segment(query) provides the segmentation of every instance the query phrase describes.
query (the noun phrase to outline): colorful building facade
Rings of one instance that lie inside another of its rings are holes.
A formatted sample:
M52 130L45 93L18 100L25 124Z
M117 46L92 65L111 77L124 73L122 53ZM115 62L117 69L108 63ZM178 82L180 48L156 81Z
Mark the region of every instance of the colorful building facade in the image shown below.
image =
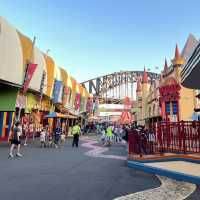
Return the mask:
M86 112L86 106L89 95L86 89L81 86L74 78L69 75L65 69L58 66L52 57L38 49L35 44L35 40L32 40L25 36L7 22L4 18L0 17L1 34L0 35L0 87L1 91L0 96L0 139L6 139L9 134L10 127L14 119L20 119L25 112L31 116L36 113L40 116L56 110L56 111L64 113L71 113L78 116L80 112ZM30 64L34 64L36 66L30 75L26 73ZM28 84L28 90L24 93L22 92L22 88L25 82ZM30 78L29 82L27 83L27 78Z

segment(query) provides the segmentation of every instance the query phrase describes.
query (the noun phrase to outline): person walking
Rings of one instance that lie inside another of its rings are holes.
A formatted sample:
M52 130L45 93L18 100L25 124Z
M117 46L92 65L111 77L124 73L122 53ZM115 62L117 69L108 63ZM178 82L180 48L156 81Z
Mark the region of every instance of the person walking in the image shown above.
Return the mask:
M20 139L22 132L21 134L20 126L20 122L16 122L15 126L13 130L13 134L11 139L10 142L11 140L11 145L10 149L9 158L13 158L14 157L13 155L13 151L16 146L17 150L16 156L18 157L22 157L22 153L21 155L20 150L21 139Z
M148 133L148 137L149 147L149 153L152 154L154 153L154 149L156 138L155 140L155 135L152 129L150 129Z
M58 148L60 144L59 144L61 132L61 129L59 125L58 125L56 129L55 128L55 133L54 138L55 148Z
M72 128L73 139L72 146L73 148L75 144L77 148L78 147L79 139L80 130L81 130L79 125L77 121L76 126L75 124Z
M40 133L40 138L41 148L44 147L46 147L46 130L44 127Z
M112 142L113 133L112 130L112 126L108 126L107 130L106 131L107 145L110 146Z

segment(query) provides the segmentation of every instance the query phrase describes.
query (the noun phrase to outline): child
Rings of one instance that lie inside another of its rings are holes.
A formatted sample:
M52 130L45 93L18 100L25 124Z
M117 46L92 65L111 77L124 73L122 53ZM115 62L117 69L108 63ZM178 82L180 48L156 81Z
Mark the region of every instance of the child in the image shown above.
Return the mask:
M49 133L48 136L48 146L51 147L53 146L53 138L51 133Z
M45 144L46 140L46 130L47 129L43 128L40 134L40 136L41 148L44 147L46 147L46 142Z
M62 128L58 127L55 129L54 136L55 149L56 148L58 148L60 146L59 141L60 141L61 129Z
M64 130L61 135L61 144L64 145L65 141L65 135Z

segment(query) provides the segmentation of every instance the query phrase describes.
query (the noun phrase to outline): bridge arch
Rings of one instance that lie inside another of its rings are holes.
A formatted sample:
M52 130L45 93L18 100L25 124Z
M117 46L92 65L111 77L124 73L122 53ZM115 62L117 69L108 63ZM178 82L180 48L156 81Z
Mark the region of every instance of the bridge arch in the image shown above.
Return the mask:
M144 71L119 71L121 72L116 72L102 76L97 77L86 81L82 82L83 87L87 88L89 92L96 96L100 98L103 98L108 100L111 99L117 102L125 96L129 96L132 100L134 95L133 92L134 85L138 79L138 78L143 76ZM156 73L148 72L148 82L152 82L160 76Z

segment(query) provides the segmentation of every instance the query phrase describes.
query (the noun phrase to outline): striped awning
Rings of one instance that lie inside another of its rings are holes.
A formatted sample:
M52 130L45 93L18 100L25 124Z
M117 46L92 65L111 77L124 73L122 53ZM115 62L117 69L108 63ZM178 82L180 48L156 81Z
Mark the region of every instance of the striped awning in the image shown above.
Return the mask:
M181 79L182 85L188 88L196 89L200 89L200 80L199 76L200 72L200 42L195 49L187 62L184 66L181 73Z

